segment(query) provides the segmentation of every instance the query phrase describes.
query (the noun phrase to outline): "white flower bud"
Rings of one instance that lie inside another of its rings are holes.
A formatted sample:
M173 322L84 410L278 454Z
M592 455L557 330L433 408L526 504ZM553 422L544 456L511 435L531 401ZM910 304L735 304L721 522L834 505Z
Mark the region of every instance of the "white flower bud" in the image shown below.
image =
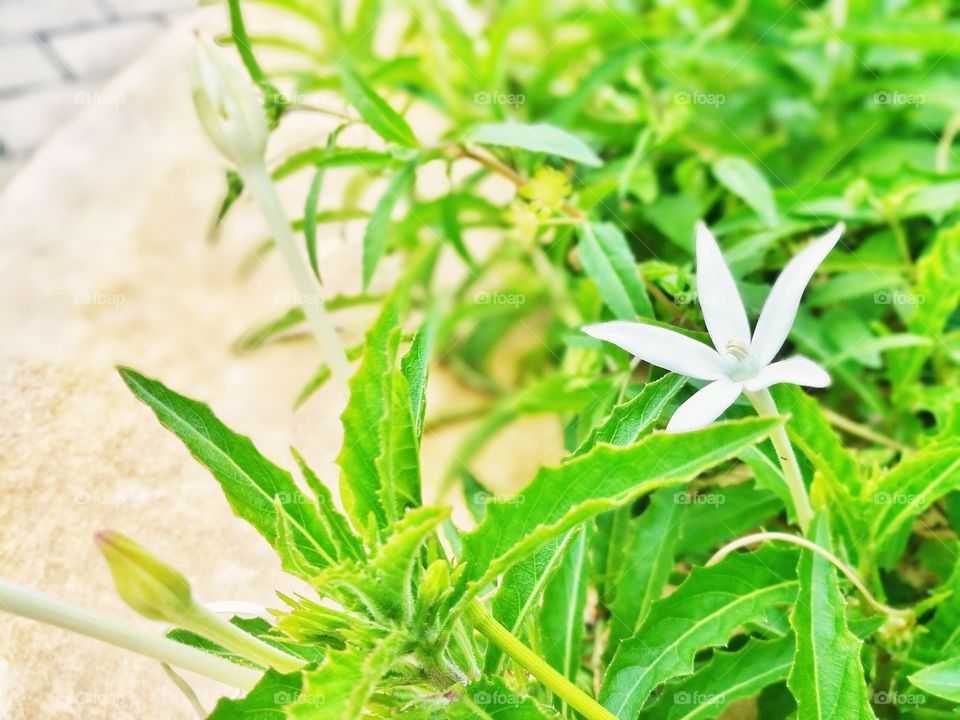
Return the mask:
M256 88L239 63L205 34L198 34L191 70L193 100L199 118L210 138L226 158L241 167L252 162L261 162L264 155L268 134L267 120Z

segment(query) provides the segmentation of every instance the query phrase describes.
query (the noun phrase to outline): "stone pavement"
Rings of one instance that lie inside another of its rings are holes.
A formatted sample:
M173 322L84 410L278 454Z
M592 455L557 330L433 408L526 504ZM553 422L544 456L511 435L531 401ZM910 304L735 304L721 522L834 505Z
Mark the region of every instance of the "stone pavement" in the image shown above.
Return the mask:
M48 135L85 105L98 104L117 106L125 101L121 95L102 92L106 80L132 61L177 13L197 6L196 0L0 0L0 187L4 184Z

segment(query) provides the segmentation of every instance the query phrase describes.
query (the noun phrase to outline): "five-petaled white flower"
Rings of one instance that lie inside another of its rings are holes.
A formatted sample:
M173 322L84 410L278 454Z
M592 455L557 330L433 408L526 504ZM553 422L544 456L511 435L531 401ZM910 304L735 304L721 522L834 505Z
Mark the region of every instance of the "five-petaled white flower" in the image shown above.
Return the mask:
M771 362L784 343L795 319L802 295L814 272L837 242L844 228L842 223L806 247L789 262L775 282L763 307L752 336L741 296L714 236L703 223L698 223L696 242L697 291L706 326L715 349L675 331L638 322L614 321L585 326L582 330L593 337L612 343L651 364L697 379L711 381L681 405L668 423L667 432L684 432L707 426L733 404L741 392L755 393L780 382L823 388L831 383L825 368L800 354L778 362Z

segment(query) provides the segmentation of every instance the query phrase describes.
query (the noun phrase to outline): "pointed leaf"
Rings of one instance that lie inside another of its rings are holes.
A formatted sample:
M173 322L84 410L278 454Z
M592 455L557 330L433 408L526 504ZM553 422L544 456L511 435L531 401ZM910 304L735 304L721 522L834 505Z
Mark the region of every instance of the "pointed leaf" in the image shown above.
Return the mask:
M920 689L953 702L960 702L960 656L959 656L925 668L909 677L910 682Z
M769 226L774 225L778 217L777 207L769 184L761 172L751 162L739 157L724 157L715 162L713 166L713 172L718 181L752 208L763 221Z
M239 699L221 698L207 720L236 720L241 717L250 720L284 720L288 717L284 708L297 701L300 694L302 679L301 672L282 674L270 669L247 695Z
M638 317L653 317L653 310L635 259L625 238L617 227L609 223L586 223L580 226L578 250L580 259L588 276L593 280L605 302L620 320L634 320Z
M275 549L280 549L277 532L278 513L282 513L290 533L289 541L296 545L305 560L317 570L336 563L339 557L337 548L319 515L316 506L303 495L290 474L261 455L249 438L233 432L218 419L206 404L181 396L157 381L146 377L129 368L119 368L120 375L136 397L152 409L163 426L179 437L194 457L209 470L220 484L228 501L236 514L251 523Z
M764 438L779 423L779 419L752 418L719 424L687 434L655 434L628 448L602 446L559 467L542 468L529 486L513 498L489 506L486 517L476 530L464 536L463 547L474 594L496 576L574 526L600 513L626 504L658 487L681 483L739 452L752 443Z
M387 104L366 81L350 68L344 68L342 72L343 87L346 98L370 127L387 142L393 142L408 147L416 147L418 143L414 133L403 117Z
M371 215L366 228L363 241L363 287L367 288L373 276L377 265L386 249L388 231L390 227L391 215L398 201L413 190L416 177L417 161L411 161L399 169L392 177L384 193L378 201Z
M467 134L466 139L486 145L511 147L532 152L538 152L556 155L589 166L596 167L602 165L602 160L579 138L555 126L544 124L525 124L509 122L477 125Z
M840 591L835 566L820 555L803 550L797 568L800 586L796 604L790 619L796 638L796 655L787 684L797 701L797 720L821 720L825 718L842 718L852 720L873 720L875 716L868 700L863 668L860 661L861 642L847 627L845 599ZM825 516L817 515L810 529L811 539L825 549L830 550L830 535Z
M621 718L634 717L658 685L674 677L693 672L695 655L700 649L726 644L733 632L746 622L763 618L769 609L792 603L797 594L796 552L765 547L754 553L733 554L711 567L695 568L688 578L669 596L655 603L635 636L621 644L604 677L600 698L605 707Z
M715 652L711 659L692 676L680 683L669 687L661 700L648 711L641 714L642 720L709 720L720 716L734 701L755 696L766 687L786 679L793 661L794 642L792 637L787 636L775 640L765 641L752 639L736 652Z

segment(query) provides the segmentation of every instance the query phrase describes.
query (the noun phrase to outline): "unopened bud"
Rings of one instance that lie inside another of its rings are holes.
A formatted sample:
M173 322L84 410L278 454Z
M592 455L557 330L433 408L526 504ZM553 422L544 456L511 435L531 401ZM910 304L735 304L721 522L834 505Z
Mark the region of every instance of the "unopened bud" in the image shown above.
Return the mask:
M107 561L117 590L123 600L138 613L150 619L176 623L190 610L194 603L189 583L183 575L165 563L133 540L118 532L107 530L96 533L96 544Z
M198 116L208 135L224 156L238 166L261 161L264 155L268 134L267 120L256 87L236 60L216 45L210 37L199 33L191 67L193 100Z

